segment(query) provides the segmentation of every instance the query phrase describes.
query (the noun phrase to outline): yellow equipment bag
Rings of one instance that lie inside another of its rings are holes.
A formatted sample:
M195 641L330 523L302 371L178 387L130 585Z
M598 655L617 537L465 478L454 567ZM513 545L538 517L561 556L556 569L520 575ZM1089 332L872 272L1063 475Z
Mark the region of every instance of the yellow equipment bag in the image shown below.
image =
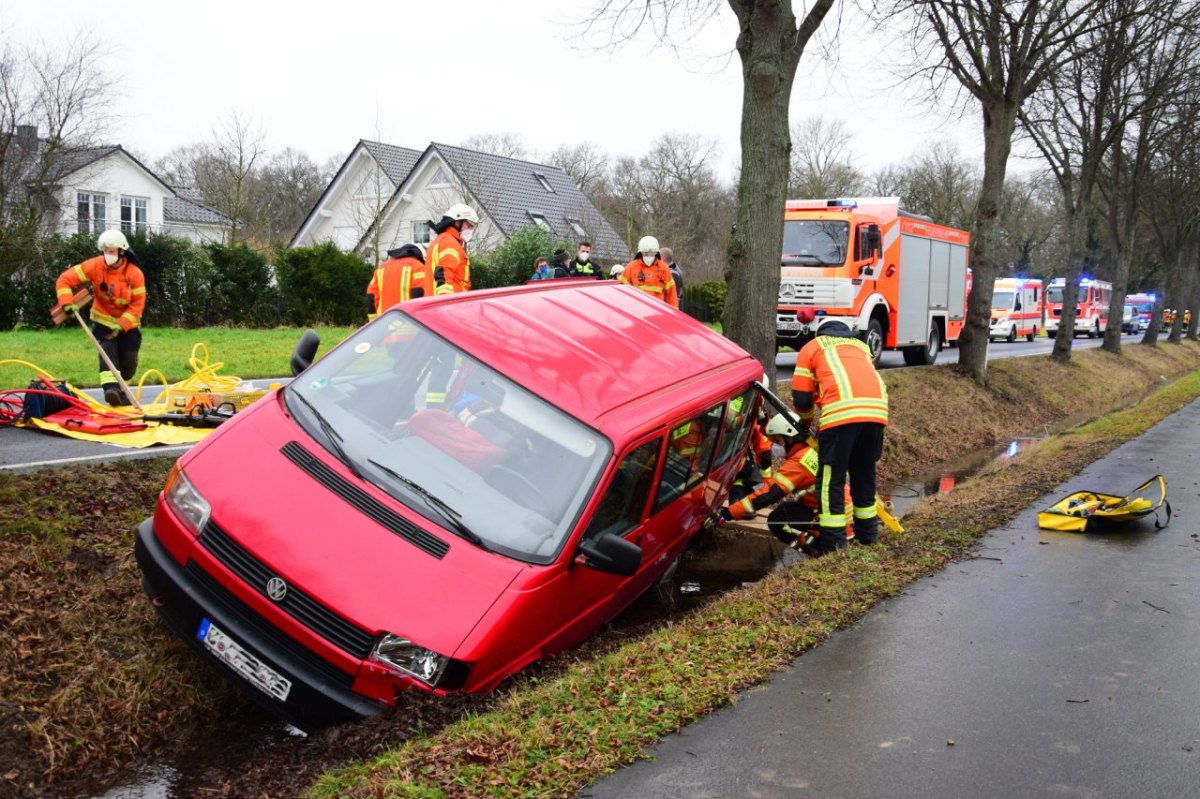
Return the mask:
M1171 508L1166 499L1166 483L1162 475L1157 475L1123 497L1096 492L1082 491L1071 494L1038 515L1039 528L1059 531L1078 532L1092 532L1109 529L1118 525L1139 519L1153 513L1155 517L1155 529L1162 529L1170 523ZM1166 522L1159 523L1157 509L1164 506L1166 510ZM1157 500L1152 498L1157 492Z

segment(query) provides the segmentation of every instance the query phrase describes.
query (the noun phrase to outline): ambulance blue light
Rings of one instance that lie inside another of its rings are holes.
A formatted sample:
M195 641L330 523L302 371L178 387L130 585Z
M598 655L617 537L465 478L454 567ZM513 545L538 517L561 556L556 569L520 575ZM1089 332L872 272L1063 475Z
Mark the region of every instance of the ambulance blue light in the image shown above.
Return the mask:
M828 207L856 207L857 201L851 198L840 198L827 201Z

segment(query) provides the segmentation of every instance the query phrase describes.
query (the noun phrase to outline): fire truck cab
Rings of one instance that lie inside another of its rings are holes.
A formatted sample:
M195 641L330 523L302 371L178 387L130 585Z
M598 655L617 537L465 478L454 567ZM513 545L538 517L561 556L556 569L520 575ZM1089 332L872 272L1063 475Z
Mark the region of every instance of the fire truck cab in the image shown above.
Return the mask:
M777 316L777 344L799 347L816 334L822 325L834 320L844 322L866 342L876 360L884 349L901 349L907 365L933 364L943 345L957 341L965 320L966 297L969 290L969 233L935 223L931 219L901 211L898 197L787 201L786 205ZM803 325L796 319L799 308L812 308L817 316L811 324Z
M991 316L989 331L989 341L1003 339L1009 342L1015 342L1018 336L1025 336L1028 341L1033 341L1042 325L1043 289L1041 279L1001 278L994 281Z
M1099 337L1107 328L1112 287L1109 282L1084 278L1080 280L1076 317L1074 321L1074 335L1085 334L1089 337ZM1046 288L1046 335L1052 338L1056 336L1062 311L1065 278L1054 278Z

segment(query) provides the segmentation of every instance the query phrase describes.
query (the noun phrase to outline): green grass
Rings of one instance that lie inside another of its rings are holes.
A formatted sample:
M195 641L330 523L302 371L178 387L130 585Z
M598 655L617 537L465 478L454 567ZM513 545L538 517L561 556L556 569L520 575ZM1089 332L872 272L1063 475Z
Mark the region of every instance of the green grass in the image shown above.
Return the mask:
M154 368L163 372L169 382L176 382L193 374L188 364L194 344L201 342L207 344L210 363L223 362L220 374L245 378L279 377L289 375L289 357L302 330L297 328L253 329L213 327L196 329L152 328L144 330L137 381L147 369ZM98 385L98 356L82 330L76 324L72 327L38 331L27 330L0 332L0 361L16 359L29 362L78 387L90 387ZM34 374L28 367L8 364L0 366L0 389L25 387ZM316 327L321 337L322 353L341 341L354 330L348 327Z

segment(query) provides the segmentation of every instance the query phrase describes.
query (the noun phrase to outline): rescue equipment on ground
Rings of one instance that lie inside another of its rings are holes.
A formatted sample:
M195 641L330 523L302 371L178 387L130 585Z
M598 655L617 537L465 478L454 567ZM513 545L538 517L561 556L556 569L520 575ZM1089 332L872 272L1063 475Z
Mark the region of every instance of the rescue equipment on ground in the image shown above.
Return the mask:
M1038 525L1044 529L1072 532L1094 532L1108 529L1155 514L1155 529L1163 529L1169 524L1172 511L1166 499L1166 482L1162 475L1156 475L1126 495L1119 496L1092 491L1081 491L1073 493L1038 514ZM1160 507L1165 507L1166 522L1160 523L1157 512Z

